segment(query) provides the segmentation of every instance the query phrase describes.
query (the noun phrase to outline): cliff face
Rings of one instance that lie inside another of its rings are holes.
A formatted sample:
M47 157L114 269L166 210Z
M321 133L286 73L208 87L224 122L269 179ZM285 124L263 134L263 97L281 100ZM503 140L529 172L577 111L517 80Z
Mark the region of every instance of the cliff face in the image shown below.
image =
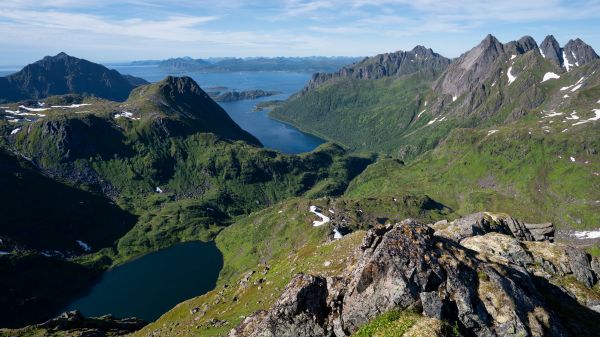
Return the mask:
M452 323L463 335L482 336L550 336L593 335L598 333L598 328L585 321L590 318L600 319L600 314L590 309L599 303L594 296L574 295L572 284L582 285L591 294L590 288L597 282L600 270L580 250L547 241L552 231L551 225L526 225L508 216L498 216L487 213L478 213L451 223L441 222L429 226L406 220L394 226L378 227L369 231L354 254L354 260L339 277L323 277L300 274L291 281L271 310L256 312L230 333L230 337L250 336L349 336L381 314L393 310L409 310L421 312L423 316ZM562 305L576 307L583 315L578 317L566 315L549 298L560 299ZM559 280L572 279L571 285L556 286Z

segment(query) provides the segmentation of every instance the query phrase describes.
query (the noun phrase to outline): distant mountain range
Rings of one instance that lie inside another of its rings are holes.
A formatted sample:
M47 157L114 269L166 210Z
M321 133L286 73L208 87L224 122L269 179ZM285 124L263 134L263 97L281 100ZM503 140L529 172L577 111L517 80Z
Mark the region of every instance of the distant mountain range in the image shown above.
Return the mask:
M138 61L130 63L133 65L156 65L165 70L171 72L184 72L189 71L212 72L260 71L280 71L303 72L328 72L335 71L344 66L360 60L358 57L275 57L271 58L267 57L243 58L220 58L194 59L190 57L182 57L159 61Z
M0 77L0 102L24 100L29 99L39 99L54 95L62 95L72 93L92 96L119 101L125 100L133 88L140 85L149 83L142 79L127 75L121 75L118 71L109 69L104 66L70 56L64 53L53 56L48 56L41 60L26 66L20 71L5 77Z

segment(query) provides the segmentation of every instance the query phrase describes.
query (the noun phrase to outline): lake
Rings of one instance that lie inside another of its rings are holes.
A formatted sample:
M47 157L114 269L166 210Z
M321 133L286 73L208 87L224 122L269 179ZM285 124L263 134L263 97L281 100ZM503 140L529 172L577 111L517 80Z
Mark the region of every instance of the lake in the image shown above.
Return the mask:
M322 139L303 132L291 125L269 118L267 110L256 112L252 111L258 102L272 100L283 100L299 90L310 80L311 74L274 71L254 72L239 72L205 73L198 72L172 73L165 72L155 65L131 66L108 65L109 68L115 69L123 74L127 74L143 78L150 82L154 82L164 79L167 75L182 76L188 76L194 79L206 92L215 87L227 87L227 90L234 90L241 91L245 90L262 89L266 91L277 91L282 93L278 95L251 100L223 103L219 103L236 123L259 139L265 147L281 151L285 153L294 154L311 151L323 143Z
M183 301L203 294L214 289L218 275L223 265L223 259L221 254L214 243L190 242L181 244L159 251L151 253L105 272L97 282L78 298L61 311L78 310L87 316L99 316L111 313L117 317L137 317L149 321L154 321L177 304Z

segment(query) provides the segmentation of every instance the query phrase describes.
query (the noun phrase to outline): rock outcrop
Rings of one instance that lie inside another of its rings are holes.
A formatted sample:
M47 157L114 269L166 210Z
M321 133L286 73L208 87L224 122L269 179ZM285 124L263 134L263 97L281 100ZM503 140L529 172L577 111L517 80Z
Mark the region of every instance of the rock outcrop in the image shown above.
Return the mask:
M548 226L529 226L508 216L492 218L488 213L478 213L450 223L439 223L431 227L408 219L396 225L380 226L369 230L354 254L354 261L339 277L323 277L300 274L291 281L271 310L258 312L248 318L238 327L230 332L230 337L251 336L349 336L380 314L393 310L411 310L421 312L424 316L453 323L463 335L476 336L569 336L575 331L587 335L598 333L598 328L579 324L576 318L566 316L548 301L548 294L557 291L574 300L581 299L567 286L554 286L548 281L573 276L585 290L597 282L592 263L583 252L571 247L536 240L541 234L531 232ZM576 304L589 317L600 317L585 305L593 307L594 302ZM572 288L582 292L579 286ZM553 261L560 257L563 261ZM448 231L451 226L456 230Z
M436 230L435 234L458 242L466 238L491 232L495 232L514 236L516 238L523 241L553 241L554 237L554 227L552 223L534 224L527 224L506 214L495 214L483 212L472 214L448 223L434 224L432 227Z
M4 331L0 331L0 335L3 332L16 336L29 335L34 331L36 336L59 336L103 337L107 337L127 335L144 327L147 323L142 320L135 318L119 319L109 315L99 317L87 318L77 311L70 311L60 315L43 323L16 330Z

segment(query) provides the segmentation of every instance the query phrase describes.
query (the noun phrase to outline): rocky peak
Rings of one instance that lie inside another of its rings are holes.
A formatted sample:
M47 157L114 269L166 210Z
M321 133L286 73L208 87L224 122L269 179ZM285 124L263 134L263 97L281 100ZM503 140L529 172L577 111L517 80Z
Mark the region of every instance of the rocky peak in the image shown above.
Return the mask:
M558 66L561 67L563 63L562 54L562 50L558 42L553 35L547 35L540 46L540 51L543 57Z
M479 86L492 72L496 60L504 54L504 46L499 42L497 38L489 33L478 45L462 55L449 66L445 74L437 83L435 87L444 94L456 97Z
M194 94L207 95L200 87L191 77L183 76L184 77L167 76L164 80L158 83L159 85L158 87L161 92L168 95L176 94L183 95Z
M599 57L596 53L593 48L580 39L578 37L577 39L568 41L563 50L563 56L566 68L567 60L571 67L576 66L582 66L594 60L599 59Z
M398 77L413 74L418 72L422 72L432 77L438 76L452 61L436 53L431 49L418 45L410 51L399 51L392 53L386 53L366 58L361 61L351 65L344 67L335 73L319 73L313 74L310 83L299 93L302 95L328 81L335 78L350 78L370 80L374 80L386 77Z
M524 54L532 50L538 49L537 42L530 36L525 36L517 41L511 41L505 45L505 51L514 55Z

